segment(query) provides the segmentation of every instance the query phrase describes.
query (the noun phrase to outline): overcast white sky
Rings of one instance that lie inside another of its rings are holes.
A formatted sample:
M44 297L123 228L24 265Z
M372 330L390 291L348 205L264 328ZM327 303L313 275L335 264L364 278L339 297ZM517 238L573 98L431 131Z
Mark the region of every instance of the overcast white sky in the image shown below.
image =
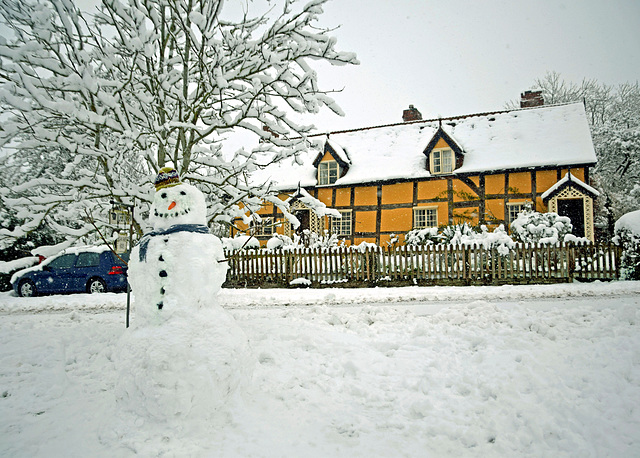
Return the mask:
M506 102L518 99L521 92L530 88L534 80L549 71L559 72L565 80L578 83L585 78L612 85L640 80L640 0L333 0L326 4L321 20L322 25L340 28L333 33L338 39L338 49L356 52L362 65L337 67L316 64L322 89L345 89L334 97L347 115L342 119L326 109L319 115L305 121L315 124L321 132L401 122L402 110L413 104L422 112L424 118L461 115L503 109ZM225 9L237 9L239 4L247 4L257 14L279 2L265 0L226 0ZM80 6L90 11L98 0L76 0Z
M402 121L402 110L413 104L422 112L424 118L459 115L502 109L507 101L518 99L521 92L530 88L534 80L549 71L558 71L565 79L578 83L584 78L594 78L603 83L615 84L640 80L640 0L334 0L325 5L324 24L341 26L334 34L338 39L338 48L356 52L361 63L358 67L319 68L321 87L346 88L335 97L347 115L344 119L326 113L313 122L322 130L336 130Z

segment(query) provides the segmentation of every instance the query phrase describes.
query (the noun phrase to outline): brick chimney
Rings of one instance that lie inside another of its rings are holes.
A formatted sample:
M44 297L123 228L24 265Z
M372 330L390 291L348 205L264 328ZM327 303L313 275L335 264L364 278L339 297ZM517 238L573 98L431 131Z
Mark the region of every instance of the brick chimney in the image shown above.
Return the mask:
M409 105L409 109L403 110L403 114L402 118L404 122L415 121L422 120L422 116L418 109L416 109L413 105Z
M542 95L542 91L526 91L523 93L521 93L521 97L520 108L526 108L535 107L544 105L544 100Z

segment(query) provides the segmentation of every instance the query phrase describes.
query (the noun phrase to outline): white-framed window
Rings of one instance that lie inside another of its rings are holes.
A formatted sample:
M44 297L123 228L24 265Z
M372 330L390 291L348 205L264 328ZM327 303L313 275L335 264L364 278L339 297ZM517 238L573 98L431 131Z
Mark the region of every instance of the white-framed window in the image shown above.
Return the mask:
M433 174L452 173L454 166L454 158L453 151L447 148L445 149L433 150L431 154L431 170Z
M339 167L337 161L322 161L318 166L318 185L327 185L332 184L336 182L339 176Z
M507 226L517 219L518 214L523 211L526 207L527 203L525 202L518 202L514 203L507 203L507 210L506 214L507 220Z
M339 236L350 236L352 232L351 233L352 223L352 212L351 210L341 211L340 210L341 218L331 217L331 232Z
M438 227L437 207L415 207L414 210L414 229L419 229L433 227Z

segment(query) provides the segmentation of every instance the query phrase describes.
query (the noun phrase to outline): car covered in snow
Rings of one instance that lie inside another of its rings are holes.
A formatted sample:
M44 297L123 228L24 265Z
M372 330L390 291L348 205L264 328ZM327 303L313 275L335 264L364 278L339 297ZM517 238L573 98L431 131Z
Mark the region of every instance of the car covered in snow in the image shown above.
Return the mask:
M28 297L41 294L70 293L93 293L126 291L127 285L127 265L125 261L116 255L106 246L94 247L69 248L35 266L18 271L12 276L11 281L14 290L19 296Z

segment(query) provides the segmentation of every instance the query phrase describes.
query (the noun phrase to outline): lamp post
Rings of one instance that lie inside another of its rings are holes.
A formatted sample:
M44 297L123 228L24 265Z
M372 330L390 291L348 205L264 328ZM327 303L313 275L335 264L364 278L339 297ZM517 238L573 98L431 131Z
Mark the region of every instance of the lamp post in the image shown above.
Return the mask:
M111 201L112 211L115 217L115 223L117 227L119 225L119 221L118 214L124 209L128 212L129 228L128 250L129 256L132 250L133 242L133 231L134 211L135 205L113 201ZM129 283L127 279L127 296L126 319L126 327L129 328L130 304L130 298L131 288ZM117 242L116 247L117 249Z

